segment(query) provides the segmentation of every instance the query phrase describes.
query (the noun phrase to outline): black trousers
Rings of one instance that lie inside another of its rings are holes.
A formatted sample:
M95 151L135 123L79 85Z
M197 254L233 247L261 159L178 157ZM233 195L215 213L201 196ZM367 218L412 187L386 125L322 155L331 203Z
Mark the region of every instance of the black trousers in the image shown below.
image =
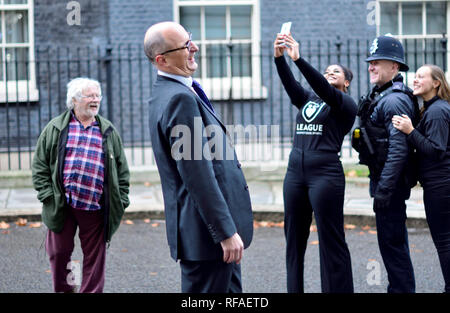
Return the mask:
M424 194L424 203L427 221L429 226L430 232L437 251L442 271L445 284L445 292L450 294L450 179L444 179L446 180L436 181L436 180L424 182L423 186Z
M376 218L377 235L380 252L387 272L389 283L387 289L387 293L415 293L415 280L414 273L409 251L408 236L406 225L406 212L405 195L409 194L409 189L406 187L399 187L393 194L389 207L384 210L375 212Z
M181 274L181 288L183 293L242 293L241 274L241 268L240 264L232 263L226 263L221 260L213 261L194 261L180 260Z
M350 254L345 239L343 216L343 210L345 182L342 166L336 153L331 153L315 151L304 151L294 148L291 153L283 187L285 215L286 258L287 280L287 292L292 293L304 293L304 258L312 220L312 213L314 213L317 226L319 241L321 277L322 292L329 293L353 293L353 281Z

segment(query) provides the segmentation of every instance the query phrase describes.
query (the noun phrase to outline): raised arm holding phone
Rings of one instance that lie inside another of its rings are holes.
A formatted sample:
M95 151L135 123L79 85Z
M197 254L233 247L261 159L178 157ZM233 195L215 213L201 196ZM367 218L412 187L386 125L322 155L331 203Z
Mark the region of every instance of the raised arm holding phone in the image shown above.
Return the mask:
M291 101L299 110L296 119L296 125L293 145L284 182L283 191L285 210L285 221L287 288L290 293L304 293L303 279L304 259L313 212L316 220L320 243L320 260L322 293L353 293L353 284L350 253L345 241L343 218L343 211L345 180L342 165L338 156L344 137L350 130L354 122L357 110L356 104L346 92L352 78L352 72L340 64L329 65L322 75L300 56L298 43L290 34L278 34L274 42L274 59L280 79ZM306 90L295 79L284 57L285 51L304 76L314 92Z

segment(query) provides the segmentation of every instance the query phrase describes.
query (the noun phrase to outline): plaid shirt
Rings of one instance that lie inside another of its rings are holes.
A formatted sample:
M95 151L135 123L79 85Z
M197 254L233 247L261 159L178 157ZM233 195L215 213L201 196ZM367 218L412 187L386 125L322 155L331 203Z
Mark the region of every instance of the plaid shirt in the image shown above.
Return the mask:
M64 162L63 181L67 203L74 208L84 210L97 210L101 209L99 202L103 192L104 172L104 154L102 148L102 135L97 120L86 128L78 121L72 111L72 117L69 125L68 138L66 148L66 154Z

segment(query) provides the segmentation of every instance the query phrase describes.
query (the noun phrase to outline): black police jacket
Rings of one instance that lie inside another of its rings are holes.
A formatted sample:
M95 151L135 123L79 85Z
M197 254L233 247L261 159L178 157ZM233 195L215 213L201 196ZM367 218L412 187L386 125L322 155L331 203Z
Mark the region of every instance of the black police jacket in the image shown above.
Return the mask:
M405 199L409 198L409 192L408 183L405 171L409 156L410 151L408 147L407 138L405 134L393 127L392 120L393 115L407 114L413 121L417 120L415 104L410 97L399 89L393 92L388 93L379 100L369 118L372 124L379 127L384 127L387 134L388 144L386 160L379 176L380 177L371 177L371 185L370 192L372 197L378 195L384 197L389 197L399 188L408 190ZM374 87L372 94L381 93L390 87L396 82L403 82L403 78L399 73L393 80L380 88Z

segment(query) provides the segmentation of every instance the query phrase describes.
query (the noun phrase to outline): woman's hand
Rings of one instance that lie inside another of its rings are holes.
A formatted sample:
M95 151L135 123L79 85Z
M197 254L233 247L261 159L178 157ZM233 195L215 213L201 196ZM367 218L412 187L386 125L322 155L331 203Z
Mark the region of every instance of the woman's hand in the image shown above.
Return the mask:
M291 58L294 61L298 60L300 56L299 51L299 43L293 38L291 34L287 35L284 35L284 42L285 42L287 46L286 49L288 54Z
M274 42L274 57L278 57L282 56L286 47L284 44L284 36L286 35L278 34Z
M404 133L408 135L414 130L414 128L410 119L407 115L403 114L401 116L399 115L394 115L392 118L392 122L394 127Z

